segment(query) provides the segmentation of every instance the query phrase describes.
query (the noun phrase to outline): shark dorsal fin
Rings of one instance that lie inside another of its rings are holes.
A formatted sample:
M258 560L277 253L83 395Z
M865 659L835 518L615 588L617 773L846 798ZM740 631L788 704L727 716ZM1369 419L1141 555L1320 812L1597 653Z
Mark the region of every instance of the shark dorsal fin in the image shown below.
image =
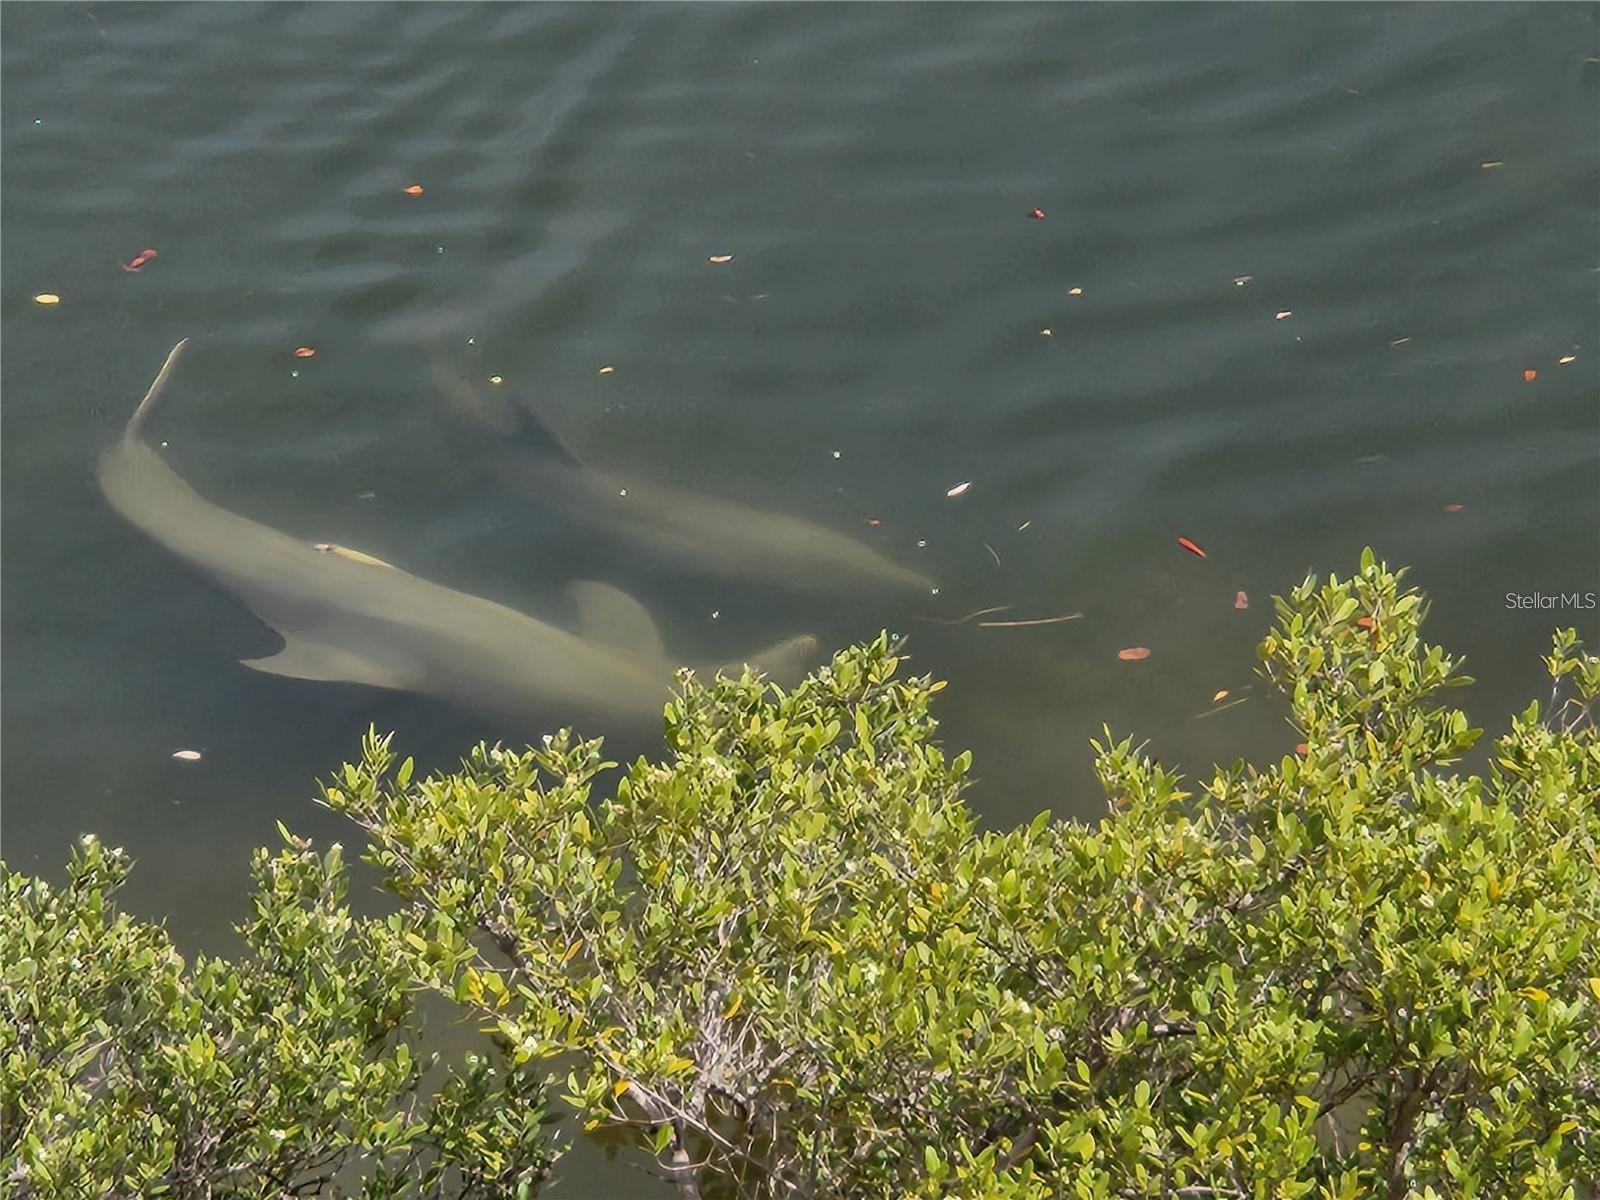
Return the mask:
M654 620L639 602L616 588L595 581L581 581L569 585L567 589L579 609L580 633L587 638L622 651L659 660L666 656Z
M347 649L328 645L300 635L284 635L284 648L274 656L240 660L241 664L253 670L290 678L331 682L352 682L380 688L405 690L411 685L399 671Z

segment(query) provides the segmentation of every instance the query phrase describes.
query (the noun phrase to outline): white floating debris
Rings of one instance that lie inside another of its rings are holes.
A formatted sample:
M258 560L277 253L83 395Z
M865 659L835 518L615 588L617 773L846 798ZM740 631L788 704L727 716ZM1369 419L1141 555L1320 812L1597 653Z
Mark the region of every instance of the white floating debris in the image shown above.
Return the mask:
M1233 279L1234 285L1240 287L1245 286L1253 280L1254 275L1241 275Z
M200 751L192 749L180 749L172 753L171 758L175 760L190 762L201 760L203 756Z
M499 375L494 375L489 378L489 383L492 385L499 385L504 382L503 377Z
M1276 313L1274 319L1280 321L1288 318L1293 315L1292 310L1283 310Z
M946 494L947 498L954 498L963 494L969 490L973 483L969 480L954 485L947 489Z
M841 459L842 455L841 450L832 450L832 457L836 460Z
M917 548L921 549L926 547L928 543L926 539L921 539L916 542Z

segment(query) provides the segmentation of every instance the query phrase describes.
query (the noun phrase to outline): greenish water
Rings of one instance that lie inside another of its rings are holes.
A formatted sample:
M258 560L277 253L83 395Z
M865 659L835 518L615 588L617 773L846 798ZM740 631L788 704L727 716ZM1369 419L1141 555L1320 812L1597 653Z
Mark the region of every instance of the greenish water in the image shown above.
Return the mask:
M1537 660L1558 622L1600 641L1600 611L1509 608L1506 594L1600 591L1599 64L1597 6L7 4L0 9L3 205L3 839L9 864L54 873L76 834L91 829L140 860L128 901L192 948L229 948L250 847L273 841L275 819L320 839L353 837L309 797L373 721L428 763L448 764L479 735L528 739L569 719L510 729L421 698L259 676L236 661L274 652L276 637L107 509L92 468L174 340L197 339L158 425L169 461L210 500L310 540L353 544L433 580L557 618L570 580L600 578L638 595L685 657L709 659L803 629L836 646L888 627L909 634L916 667L946 677L945 736L977 754L976 806L992 821L1101 811L1086 744L1105 721L1188 767L1290 749L1281 709L1246 688L1270 596L1313 570L1349 572L1369 542L1433 595L1432 636L1469 657L1472 713L1491 726L1542 690ZM612 544L498 477L427 375L432 337L581 443L592 461L819 522L937 579L938 596L829 593L722 580ZM653 1194L639 1170L576 1158L558 1195ZM1081 611L1081 620L1011 629L942 623L994 605L1018 621ZM1250 700L1197 721L1224 687ZM160 255L136 274L118 268L147 246Z

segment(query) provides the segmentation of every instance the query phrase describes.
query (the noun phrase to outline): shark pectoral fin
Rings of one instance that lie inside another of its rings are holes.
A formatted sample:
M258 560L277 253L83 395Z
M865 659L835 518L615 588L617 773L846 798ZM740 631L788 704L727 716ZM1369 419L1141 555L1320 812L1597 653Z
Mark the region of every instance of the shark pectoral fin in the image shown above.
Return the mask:
M241 664L253 670L290 678L332 682L353 682L386 689L405 690L409 684L398 671L349 650L294 635L284 635L285 645L279 653L268 657L240 660Z
M591 581L579 581L566 588L579 609L580 633L584 637L611 647L654 660L660 660L666 657L656 625L642 605L630 596L611 586Z
M808 666L815 660L818 642L814 635L805 634L796 636L761 650L739 663L728 664L718 670L725 674L736 674L745 663L759 669L774 681L786 687L798 681L805 673Z

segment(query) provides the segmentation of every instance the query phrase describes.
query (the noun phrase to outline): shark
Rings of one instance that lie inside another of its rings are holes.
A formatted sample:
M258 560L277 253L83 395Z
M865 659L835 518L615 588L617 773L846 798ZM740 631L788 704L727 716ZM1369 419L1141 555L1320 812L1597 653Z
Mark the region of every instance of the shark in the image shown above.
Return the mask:
M748 506L656 480L608 475L572 453L555 432L495 387L492 395L445 366L436 342L430 359L435 382L458 412L508 438L490 452L498 461L498 474L515 488L571 518L588 524L608 539L647 555L662 555L717 577L827 595L872 588L931 595L935 590L932 578L893 561L858 539L798 517Z
M428 695L500 719L522 722L573 709L631 723L660 718L679 664L667 655L654 622L639 601L604 583L581 580L568 588L580 616L580 631L569 631L490 600L427 581L370 554L333 543L309 543L205 500L177 475L143 435L145 424L189 339L175 344L116 443L101 456L96 474L109 505L137 529L239 601L284 640L281 651L241 662L253 670L296 679L351 683ZM809 634L790 638L744 659L781 683L795 679L814 659L818 642Z

